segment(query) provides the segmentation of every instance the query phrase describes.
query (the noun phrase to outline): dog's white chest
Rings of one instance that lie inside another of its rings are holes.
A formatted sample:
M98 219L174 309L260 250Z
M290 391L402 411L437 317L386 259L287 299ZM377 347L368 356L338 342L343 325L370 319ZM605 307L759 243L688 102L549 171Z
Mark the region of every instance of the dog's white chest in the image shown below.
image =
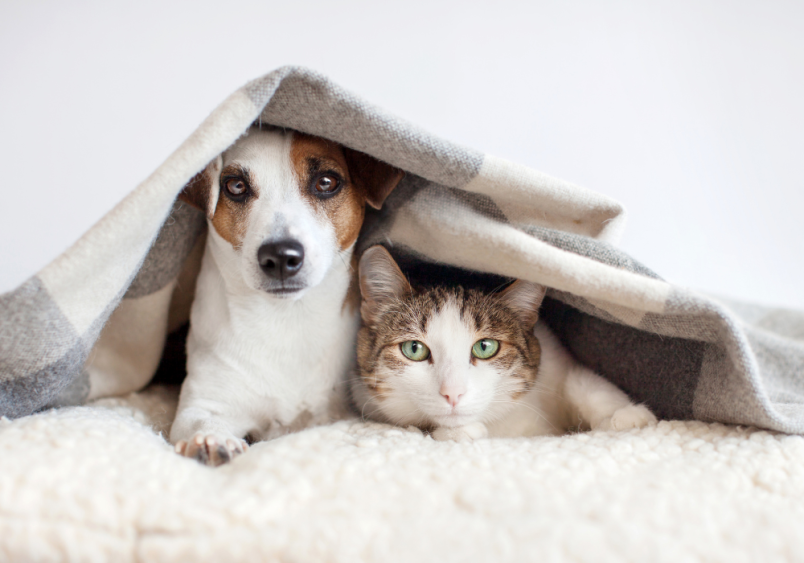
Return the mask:
M354 342L359 320L356 313L344 308L343 304L350 280L347 261L334 266L323 282L295 301L277 299L257 291L241 288L229 278L232 272L223 272L212 251L204 256L191 316L191 330L188 339L188 377L182 392L182 400L207 396L209 401L225 403L255 422L248 432L277 434L277 427L284 428L298 425L302 419L308 423L326 419L328 410L343 384L344 376L352 366L355 346Z

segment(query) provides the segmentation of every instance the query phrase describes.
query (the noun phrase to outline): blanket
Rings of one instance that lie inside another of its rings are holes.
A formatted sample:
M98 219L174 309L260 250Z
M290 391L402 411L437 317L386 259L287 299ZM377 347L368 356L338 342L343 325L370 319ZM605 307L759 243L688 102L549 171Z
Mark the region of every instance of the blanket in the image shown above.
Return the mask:
M417 260L537 282L550 287L542 315L572 354L654 411L661 418L744 424L790 433L804 433L804 314L730 303L667 282L614 246L624 226L624 208L609 198L508 161L440 139L373 106L309 70L286 66L252 81L228 97L160 167L63 254L15 290L0 296L0 415L18 418L49 407L81 404L89 398L122 394L144 388L158 367L167 334L183 321L179 305L192 299L191 282L182 281L182 268L207 227L201 214L175 201L184 185L256 121L325 137L394 165L408 174L380 211L368 217L359 245L385 243Z
M561 437L482 440L469 444L438 442L419 432L356 420L310 429L257 445L228 465L213 469L176 455L158 431L167 431L176 405L176 389L152 388L141 394L92 402L90 406L56 409L13 420L0 420L0 561L231 562L270 561L397 562L650 561L674 563L681 561L801 561L804 556L804 437L712 423L667 420L654 427L623 433L598 431Z

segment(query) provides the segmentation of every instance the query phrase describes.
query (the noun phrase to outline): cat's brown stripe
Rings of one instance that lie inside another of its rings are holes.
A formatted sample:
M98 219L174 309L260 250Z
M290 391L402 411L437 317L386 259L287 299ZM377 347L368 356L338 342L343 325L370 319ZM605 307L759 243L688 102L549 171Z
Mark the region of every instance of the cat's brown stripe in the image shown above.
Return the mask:
M478 338L494 338L502 343L500 352L491 360L478 360L469 356L472 363L488 361L506 378L511 382L511 399L516 399L531 389L537 375L540 357L539 343L531 331L523 328L519 317L492 295L456 287L436 287L417 291L382 306L372 327L362 327L358 339L358 357L359 373L366 386L377 399L383 400L389 390L388 380L401 376L410 363L399 353L398 344L407 340L424 340L430 320L445 309L448 303L453 303L457 308L464 323L475 331Z

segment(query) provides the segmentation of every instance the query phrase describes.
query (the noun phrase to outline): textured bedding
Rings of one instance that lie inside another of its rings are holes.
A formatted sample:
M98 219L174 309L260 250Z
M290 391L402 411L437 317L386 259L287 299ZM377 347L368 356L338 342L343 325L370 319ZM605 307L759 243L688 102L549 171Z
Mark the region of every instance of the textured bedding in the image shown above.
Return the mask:
M65 408L0 423L0 561L414 561L652 561L677 563L683 561L800 561L804 556L804 443L803 437L711 423L676 421L629 433L596 432L553 438L481 440L470 444L438 442L415 431L348 420L257 444L229 465L212 469L176 455L157 431L167 429L176 403L176 390L157 387L125 398L100 400L91 406Z
M615 247L625 222L622 206L607 197L504 160L440 139L367 103L312 71L286 66L249 83L224 101L171 157L65 253L17 289L0 298L0 561L229 561L392 561L396 560L559 561L767 561L804 559L804 429L804 314L729 302L671 284ZM418 431L348 420L257 444L231 464L213 470L176 455L164 438L175 411L177 388L148 385L161 362L168 334L184 325L195 279L185 266L198 256L206 227L203 214L175 200L185 184L257 121L323 136L372 155L407 172L381 211L369 215L357 251L381 242L407 260L538 282L550 287L542 315L572 354L651 408L663 421L656 427L624 433L597 432L554 438L483 440L466 444L437 442Z

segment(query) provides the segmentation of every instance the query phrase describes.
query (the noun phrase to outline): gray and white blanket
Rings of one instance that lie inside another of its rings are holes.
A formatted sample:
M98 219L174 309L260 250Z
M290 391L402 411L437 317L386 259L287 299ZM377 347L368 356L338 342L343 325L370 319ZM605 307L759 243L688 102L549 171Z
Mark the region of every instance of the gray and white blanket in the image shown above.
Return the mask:
M313 71L285 66L239 88L150 176L67 251L17 289L0 296L0 415L17 418L50 407L82 403L86 398L141 389L156 372L168 332L184 320L169 313L179 301L191 299L192 279L179 279L182 268L206 229L203 215L175 200L183 185L257 121L325 137L378 158L408 172L381 211L369 216L359 245L383 243L420 261L538 282L551 288L542 315L573 354L665 419L695 419L757 426L792 433L804 433L804 313L723 302L668 283L614 246L624 225L624 209L611 199L525 167L442 140L363 101Z

